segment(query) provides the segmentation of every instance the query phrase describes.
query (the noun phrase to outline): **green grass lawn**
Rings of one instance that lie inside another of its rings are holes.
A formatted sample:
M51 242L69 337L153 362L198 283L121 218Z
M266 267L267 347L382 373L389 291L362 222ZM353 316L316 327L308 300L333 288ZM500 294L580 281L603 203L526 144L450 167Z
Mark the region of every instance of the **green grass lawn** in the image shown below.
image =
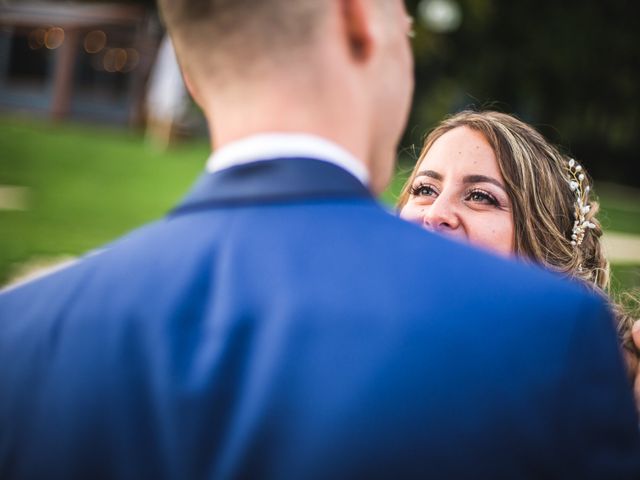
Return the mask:
M188 144L165 153L156 151L146 143L140 134L74 125L55 125L0 118L0 184L28 187L27 211L0 210L0 282L4 281L14 266L30 258L81 253L109 241L134 227L161 216L179 200L202 170L208 154L207 141Z
M161 217L178 201L201 172L209 152L208 143L203 140L185 143L166 152L160 152L146 144L140 133L74 124L56 125L44 122L0 116L0 184L28 187L27 210L0 210L0 284L4 282L15 268L29 259L78 254L99 246L148 221ZM605 184L601 190L603 224L607 229L640 234L640 194L636 191ZM640 287L640 266L628 265L615 268L616 282L623 288ZM400 169L388 191L382 197L385 202L393 204L410 169L405 166Z

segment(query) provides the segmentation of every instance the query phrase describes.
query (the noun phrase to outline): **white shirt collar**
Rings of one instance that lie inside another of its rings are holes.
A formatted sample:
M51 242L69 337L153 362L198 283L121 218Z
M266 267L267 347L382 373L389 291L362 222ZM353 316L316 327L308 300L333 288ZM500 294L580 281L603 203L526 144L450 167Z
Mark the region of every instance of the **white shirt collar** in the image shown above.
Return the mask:
M252 136L230 143L211 154L208 160L206 168L208 172L213 173L234 166L258 161L269 160L277 158L311 158L331 163L340 167L355 176L363 185L368 186L369 180L369 174L367 168L354 156L342 147L330 141L314 135L304 134L267 133Z

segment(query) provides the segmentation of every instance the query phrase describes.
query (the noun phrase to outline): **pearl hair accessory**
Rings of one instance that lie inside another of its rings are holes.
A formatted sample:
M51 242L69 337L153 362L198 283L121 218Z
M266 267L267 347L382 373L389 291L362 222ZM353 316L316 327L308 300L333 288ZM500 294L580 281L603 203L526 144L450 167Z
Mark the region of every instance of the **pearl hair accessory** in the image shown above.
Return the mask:
M588 203L588 195L591 187L587 184L585 175L582 166L577 163L574 159L569 159L568 166L569 178L568 180L571 191L574 192L576 200L574 211L574 224L571 237L571 244L576 247L582 244L587 229L594 229L597 225L585 219L586 214L590 211L590 206Z

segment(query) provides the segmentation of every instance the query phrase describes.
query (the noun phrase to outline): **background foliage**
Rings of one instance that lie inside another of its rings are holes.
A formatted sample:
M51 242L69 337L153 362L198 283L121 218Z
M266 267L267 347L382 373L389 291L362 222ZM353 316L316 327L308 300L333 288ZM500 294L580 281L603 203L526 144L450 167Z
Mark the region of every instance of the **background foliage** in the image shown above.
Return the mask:
M640 147L640 42L637 20L640 16L640 2L629 0L566 0L560 1L520 0L456 0L462 11L462 21L459 28L451 33L439 34L428 29L418 21L415 42L417 87L411 125L405 142L419 144L424 133L446 114L471 105L492 107L518 116L537 127L553 142L561 144L586 165L594 177L639 186L640 182L640 164L637 160ZM408 0L407 5L418 16L419 0Z

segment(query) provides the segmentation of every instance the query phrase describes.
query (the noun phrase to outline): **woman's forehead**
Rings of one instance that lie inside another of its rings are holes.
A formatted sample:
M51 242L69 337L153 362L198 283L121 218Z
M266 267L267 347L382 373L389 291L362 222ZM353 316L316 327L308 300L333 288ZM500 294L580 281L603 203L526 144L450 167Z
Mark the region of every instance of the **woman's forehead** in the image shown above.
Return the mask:
M459 172L466 174L487 174L500 175L499 169L494 151L482 133L467 127L457 127L441 135L430 147L420 165L419 171L435 171L443 175Z

